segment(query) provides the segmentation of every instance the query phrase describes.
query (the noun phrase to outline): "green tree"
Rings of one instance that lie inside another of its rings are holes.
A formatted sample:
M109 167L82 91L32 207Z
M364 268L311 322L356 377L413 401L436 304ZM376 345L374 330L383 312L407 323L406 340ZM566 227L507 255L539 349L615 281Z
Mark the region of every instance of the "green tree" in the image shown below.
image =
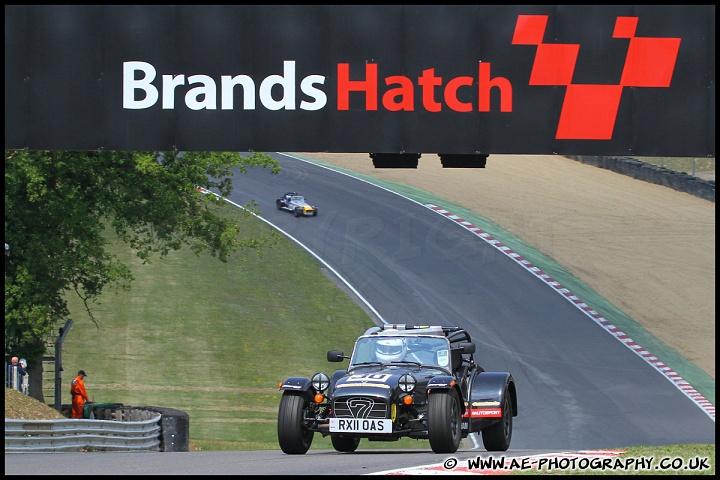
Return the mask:
M233 174L247 172L248 168L261 167L275 174L279 172L278 162L267 154L253 153L246 155L228 152L119 152L5 151L5 354L22 356L28 360L31 376L31 395L42 401L42 360L47 344L69 313L65 295L74 293L81 298L91 320L97 323L91 307L107 286L128 289L133 279L130 269L106 251L107 240L114 236L127 243L144 263L187 245L196 254L206 251L225 263L234 254L244 255L253 250L262 256L262 247L273 243L278 235L239 237L240 225L222 216L222 209L231 207L221 198L201 192L198 187L218 193L222 198L231 194ZM246 215L259 214L254 201L245 205Z

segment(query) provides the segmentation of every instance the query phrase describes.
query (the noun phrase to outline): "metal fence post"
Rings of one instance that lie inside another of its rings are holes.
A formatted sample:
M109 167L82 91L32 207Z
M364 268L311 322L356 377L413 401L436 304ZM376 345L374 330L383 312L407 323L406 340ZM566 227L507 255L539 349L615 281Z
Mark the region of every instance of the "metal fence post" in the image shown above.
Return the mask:
M59 328L59 335L56 341L55 348L55 408L58 412L62 412L62 402L61 398L63 373L62 360L62 345L73 324L73 320L68 318L64 327Z

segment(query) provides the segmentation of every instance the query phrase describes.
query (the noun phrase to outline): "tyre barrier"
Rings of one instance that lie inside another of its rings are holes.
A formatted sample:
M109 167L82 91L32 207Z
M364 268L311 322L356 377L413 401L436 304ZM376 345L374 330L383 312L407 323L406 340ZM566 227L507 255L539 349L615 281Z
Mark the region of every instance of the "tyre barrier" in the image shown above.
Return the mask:
M566 157L583 163L610 170L637 179L671 188L678 191L684 192L715 203L715 181L705 180L687 173L675 171L667 168L651 164L629 157L587 156L573 156L567 155Z

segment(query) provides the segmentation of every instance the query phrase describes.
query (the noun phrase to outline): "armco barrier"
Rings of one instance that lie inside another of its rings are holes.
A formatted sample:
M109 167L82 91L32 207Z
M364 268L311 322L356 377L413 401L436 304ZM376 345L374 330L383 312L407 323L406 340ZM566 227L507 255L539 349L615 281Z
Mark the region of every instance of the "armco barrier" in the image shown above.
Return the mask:
M189 450L189 418L187 414L177 410L158 407L131 407L120 404L93 405L93 419L23 420L5 419L5 453L35 452L90 451L151 451L176 452ZM69 406L63 405L63 413L69 413Z
M609 170L651 183L661 185L711 201L715 203L715 182L702 179L684 172L679 172L628 157L590 156L573 156L567 155L566 157L580 162Z
M121 422L109 420L92 420L78 419L56 420L23 420L5 419L5 453L32 452L55 452L89 450L96 451L148 450L160 451L160 415L153 412L155 417L143 421L133 422Z

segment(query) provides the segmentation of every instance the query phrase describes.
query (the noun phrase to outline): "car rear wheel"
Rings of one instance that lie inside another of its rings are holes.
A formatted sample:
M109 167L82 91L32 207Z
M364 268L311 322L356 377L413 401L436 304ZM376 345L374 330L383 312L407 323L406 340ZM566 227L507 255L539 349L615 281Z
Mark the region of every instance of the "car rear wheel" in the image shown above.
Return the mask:
M335 436L331 436L332 445L335 450L339 452L354 452L358 448L360 441L360 437Z
M458 396L455 391L444 391L440 392L431 392L428 401L428 435L431 448L436 453L455 453L459 447L461 439L461 411Z
M305 454L309 449L313 440L314 432L305 428L304 421L304 412L308 403L302 393L296 392L285 391L281 398L278 415L278 422L277 427L279 444L283 452L287 454Z
M487 451L504 451L508 450L512 437L512 432L513 416L512 405L508 394L506 393L503 405L502 416L501 420L495 424L482 430L483 445Z
M282 206L282 204L281 200L276 200L276 208L279 210L281 210Z

